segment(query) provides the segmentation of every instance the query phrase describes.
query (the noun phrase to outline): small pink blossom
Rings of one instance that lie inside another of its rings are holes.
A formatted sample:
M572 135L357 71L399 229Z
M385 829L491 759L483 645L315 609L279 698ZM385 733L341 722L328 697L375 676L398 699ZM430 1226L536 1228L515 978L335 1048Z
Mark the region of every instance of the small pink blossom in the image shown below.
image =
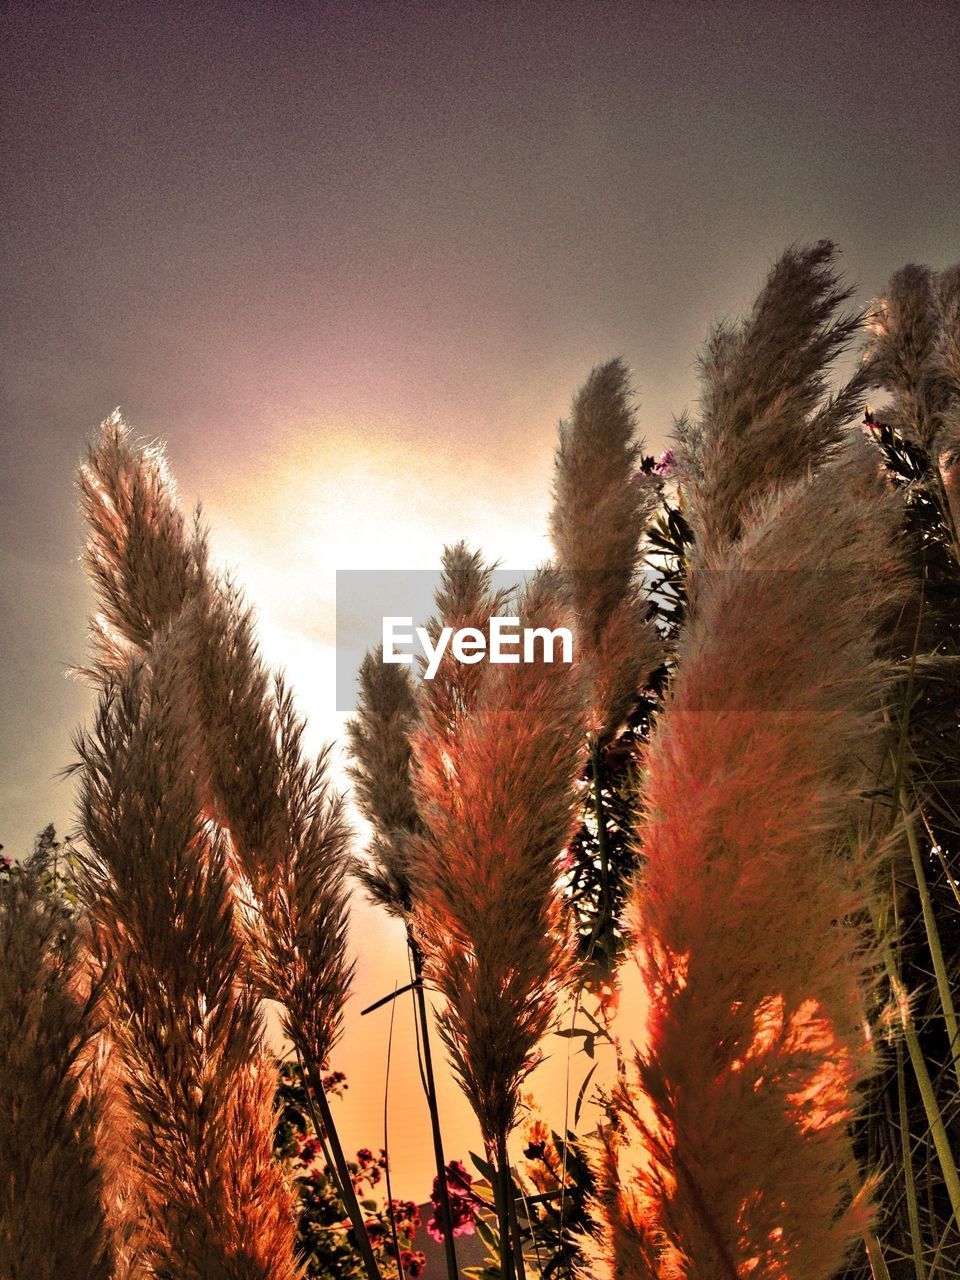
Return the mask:
M455 1160L447 1163L446 1178L453 1236L474 1234L476 1229L475 1219L470 1190L472 1179L461 1161ZM429 1236L440 1244L444 1241L444 1234L441 1222L440 1178L435 1177L431 1197L434 1213L424 1226Z
M653 468L656 473L663 477L667 477L674 471L676 464L676 457L675 452L672 448L668 448L660 454Z

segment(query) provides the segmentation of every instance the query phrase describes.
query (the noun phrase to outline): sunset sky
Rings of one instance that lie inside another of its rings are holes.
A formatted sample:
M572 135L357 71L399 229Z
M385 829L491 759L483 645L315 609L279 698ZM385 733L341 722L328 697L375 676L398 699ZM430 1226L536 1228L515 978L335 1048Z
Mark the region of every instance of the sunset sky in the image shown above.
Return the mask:
M84 657L89 595L77 560L83 537L72 479L86 439L116 405L141 436L164 439L185 505L203 501L218 562L232 567L259 611L264 652L291 675L315 745L342 732L334 700L334 571L344 568L433 568L443 544L463 537L513 567L543 560L555 424L593 364L621 353L632 367L649 450L665 447L672 417L696 398L695 355L711 321L747 307L772 261L790 242L834 238L864 304L906 260L941 268L960 258L960 7L953 3L707 3L461 0L448 3L8 3L2 8L3 253L0 768L0 843L19 857L45 822L71 827L71 787L54 775L71 760L70 734L89 712L89 693L63 673ZM351 1021L338 1063L352 1080L346 1140L378 1147L386 1016ZM404 1005L395 1048L398 1192L421 1199L430 1187L427 1142L413 1142L410 1013ZM357 909L360 966L353 1011L407 979L400 939L377 912ZM463 1102L445 1085L452 1157L476 1144ZM556 1098L566 1068L558 1047L545 1097Z

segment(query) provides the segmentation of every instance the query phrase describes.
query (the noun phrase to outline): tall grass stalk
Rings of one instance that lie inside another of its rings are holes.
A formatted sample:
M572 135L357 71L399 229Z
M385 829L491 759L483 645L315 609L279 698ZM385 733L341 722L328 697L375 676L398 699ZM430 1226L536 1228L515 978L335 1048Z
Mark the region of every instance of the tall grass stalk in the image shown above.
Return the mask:
M949 1043L949 1049L957 1081L960 1088L960 1032L936 917L916 833L914 814L905 784L901 782L896 793L900 817L908 846L919 895L927 942L933 965L934 974Z
M209 593L196 616L192 652L192 703L197 709L201 732L201 753L214 813L230 835L248 961L259 995L280 1005L283 1029L300 1056L333 1160L331 1172L354 1230L355 1244L371 1280L380 1275L323 1081L323 1071L340 1035L353 966L346 958L347 908L346 870L352 833L346 818L343 799L330 788L326 752L315 761L308 760L301 745L305 727L282 680L269 681L258 655L250 616L232 593Z
M652 670L662 661L663 644L650 619L641 579L641 539L659 498L657 483L641 471L642 441L638 438L628 371L618 358L595 368L574 398L569 419L560 423L554 470L553 505L549 522L557 564L570 597L577 625L580 658L591 677L590 733L595 743L605 744L622 728Z
M918 1266L931 1256L933 1239L940 1237L931 1266L955 1269L960 1261L960 1223L956 1215L957 1168L951 1118L960 1079L960 1049L954 992L956 939L953 918L958 897L954 864L960 827L956 736L957 678L956 593L960 575L957 534L957 459L960 446L960 269L937 273L912 263L896 273L870 313L867 360L874 382L890 396L875 415L868 409L865 420L907 501L907 524L915 547L912 566L918 585L917 623L912 637L893 636L906 667L889 772L878 784L890 794L897 836L904 854L890 901L897 925L897 953L888 957L889 984L906 1052L898 1046L897 1068L880 1083L889 1095L895 1090L901 1130L913 1131L922 1160L915 1177L912 1165L902 1171L907 1220L893 1212L883 1229L888 1239L908 1237ZM927 1192L921 1197L917 1181L924 1177ZM927 1244L918 1255L917 1236Z
M396 1224L396 1217L393 1199L391 1165L389 1143L389 1123L388 1118L390 1078L393 1043L393 1035L396 1005L394 1000L391 1004L390 1022L388 1032L384 1090L383 1123L385 1173L387 1196L387 1208L399 1280L403 1280L403 1269L401 1263L401 1253Z
M852 924L872 874L870 849L848 859L835 847L866 776L850 762L872 758L883 672L874 659L879 632L903 594L903 565L894 545L901 505L880 483L875 459L855 449L850 457L783 491L748 516L733 547L701 562L696 611L679 643L678 670L647 755L642 836L646 865L636 884L632 920L650 1011L646 1035L614 1100L633 1144L607 1147L608 1264L618 1256L617 1230L629 1223L639 1276L656 1277L681 1264L704 1275L830 1277L869 1225L866 1197L847 1190L856 1175L846 1129L873 1061L864 1031L870 960L863 933ZM610 1194L622 1201L611 1215Z
M576 666L541 661L513 665L441 666L424 699L422 724L413 741L415 796L424 831L409 844L417 928L423 939L425 972L445 1000L437 1021L455 1071L477 1117L494 1178L504 1276L515 1276L510 1205L513 1190L506 1141L516 1122L520 1085L539 1060L539 1043L553 1021L560 994L572 980L572 951L559 882L563 849L572 832L584 738L584 691ZM461 547L448 550L438 604L438 619L447 624L459 611L486 623L497 611L490 589L490 570ZM555 627L563 616L555 581L542 573L526 587L514 610L523 625Z
M295 1280L292 1203L272 1157L272 1088L263 1089L260 1061L262 1027L257 1002L242 978L241 945L230 892L225 844L204 823L191 762L196 756L178 692L182 686L177 644L166 635L155 643L149 664L132 660L124 673L103 684L93 728L77 737L81 831L86 845L81 864L81 891L91 923L93 955L110 978L104 992L131 1119L132 1160L140 1177L147 1260L158 1280L209 1280L243 1275L251 1280Z
M678 473L695 539L693 562L710 559L736 541L755 504L827 461L841 444L846 427L860 411L871 374L864 366L836 393L828 394L827 382L832 362L846 350L860 326L862 315L839 310L851 296L836 267L837 248L826 239L811 246L791 247L774 265L749 314L738 322L722 321L712 330L700 360L701 393L697 418L682 417L676 425Z
M413 791L411 739L419 719L413 681L405 667L382 663L382 649L366 654L358 672L359 694L357 714L347 726L352 762L350 772L359 806L374 832L366 860L355 860L354 872L372 900L403 921L409 960L413 975L412 990L422 1084L428 1108L439 1197L439 1215L449 1280L457 1280L459 1273L454 1236L425 993L423 955L414 930L413 901L408 842L423 832Z
M95 630L94 675L102 680L135 662L152 661L158 639L169 626L177 648L175 697L189 728L184 740L204 818L221 833L231 896L240 905L241 969L253 977L258 995L281 1003L286 1030L302 1059L333 1160L331 1170L352 1223L358 1249L371 1280L379 1275L353 1184L323 1088L322 1068L339 1034L352 968L346 957L346 858L350 835L340 798L333 795L326 777L326 755L311 764L302 752L303 727L281 682L272 682L258 654L252 616L235 588L210 572L200 521L187 528L161 451L134 446L122 421L116 415L105 423L81 470L80 487L89 530L85 559L100 602L100 620Z
M901 1155L911 1243L916 1280L928 1280L923 1262L923 1250L911 1141L909 1115L907 1105L902 1042L898 1040L896 1047L896 1063L898 1106L898 1117L901 1141Z
M596 367L574 398L569 418L560 423L555 462L550 530L558 566L574 612L579 659L590 676L589 740L599 863L599 898L591 951L598 949L613 925L614 876L624 877L622 868L611 866L603 799L606 778L604 749L622 730L651 674L663 661L664 644L652 621L642 579L641 541L659 497L656 482L641 470L642 442L638 436L627 367L617 359ZM603 947L607 979L614 979L613 947Z
M941 1171L950 1201L954 1222L960 1225L960 1174L953 1154L929 1069L920 1044L910 1006L910 1001L889 943L881 942L881 953L916 1081L919 1089L927 1122L935 1147Z

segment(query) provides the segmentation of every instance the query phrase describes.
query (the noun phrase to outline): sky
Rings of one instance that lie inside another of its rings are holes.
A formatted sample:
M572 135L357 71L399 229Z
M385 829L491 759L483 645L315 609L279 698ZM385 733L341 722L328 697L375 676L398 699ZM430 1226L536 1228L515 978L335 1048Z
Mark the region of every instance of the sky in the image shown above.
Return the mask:
M56 775L72 759L71 732L90 714L90 693L64 672L84 658L90 598L78 560L83 538L73 477L87 440L116 405L141 437L164 441L185 507L203 501L217 563L232 569L258 611L265 655L290 674L315 747L343 732L334 697L334 575L337 569L430 569L444 544L465 538L511 567L532 567L550 554L545 535L556 424L594 363L622 354L632 368L642 431L652 452L667 444L673 416L696 401L696 354L712 322L747 309L773 259L790 243L833 238L862 305L908 260L942 268L960 258L960 7L953 3L781 3L452 0L448 3L33 3L7 0L0 11L0 185L3 300L0 322L0 843L19 856L46 822L72 826L71 786ZM386 1022L352 1017L338 1063L351 1079L346 1140L378 1146ZM360 960L353 1012L404 980L402 941L382 916L357 903L354 934ZM392 1090L400 1130L416 1114L409 1017L399 1015ZM423 1199L430 1157L413 1140L396 1143L398 1192ZM458 1157L475 1141L463 1101L445 1079L442 1100ZM568 1068L555 1048L542 1094L555 1099Z

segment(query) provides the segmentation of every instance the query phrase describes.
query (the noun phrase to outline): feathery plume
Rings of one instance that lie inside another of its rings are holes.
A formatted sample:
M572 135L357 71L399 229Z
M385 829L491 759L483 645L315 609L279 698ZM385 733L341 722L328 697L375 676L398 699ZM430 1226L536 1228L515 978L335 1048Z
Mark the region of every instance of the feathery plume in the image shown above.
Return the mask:
M347 858L352 832L346 816L343 797L332 790L328 777L328 753L324 751L316 761L309 761L302 750L303 721L297 716L289 691L278 678L270 719L264 723L270 734L253 760L270 761L276 768L275 814L262 829L283 836L276 843L253 846L240 814L235 812L229 830L236 839L235 850L252 851L253 856L236 858L242 874L237 893L248 908L244 921L252 968L261 996L281 1003L283 1027L305 1063L324 1068L342 1031L343 1007L348 997L353 967L346 954L348 907L346 882Z
M415 688L407 666L383 663L381 647L365 655L358 672L360 689L357 713L346 726L352 761L349 771L360 810L374 829L367 862L356 859L352 869L374 903L379 903L391 914L407 919L413 904L407 843L411 835L421 829L413 792L411 739L419 720Z
M630 713L647 676L663 659L663 645L648 615L639 584L641 538L657 502L657 490L639 468L643 448L636 435L635 416L631 406L628 370L621 360L616 359L594 369L574 400L569 421L561 423L556 457L551 532L558 563L567 584L578 621L578 632L584 662L593 669L594 690L593 731L600 742L614 736Z
M270 1132L247 1111L247 1130L239 1128L246 1074L258 1057L262 1027L256 999L240 981L241 948L233 913L224 841L202 818L191 765L197 753L181 696L183 685L175 636L155 637L149 664L137 659L102 689L93 729L78 736L81 828L89 850L82 859L81 889L92 922L94 955L111 977L108 989L112 1031L122 1063L148 1230L146 1257L157 1280L195 1280L294 1277L292 1205L278 1170L269 1164ZM255 1145L262 1145L256 1185L242 1201L233 1198L238 1162L249 1163Z
M540 661L511 665L470 667L475 683L453 727L448 723L448 691L440 685L439 714L430 690L424 710L424 724L414 738L415 792L425 831L409 843L418 923L424 940L427 972L447 1004L438 1021L461 1083L479 1119L484 1138L490 1145L515 1125L519 1085L537 1062L537 1045L551 1022L559 993L570 974L570 954L558 881L564 847L571 833L577 779L582 761L582 689L575 665ZM562 621L555 582L542 573L528 585L517 608L524 626L554 626ZM476 568L471 599L484 586L484 573Z
M108 1233L100 1202L102 1179L94 1143L100 1120L97 1098L88 1094L80 1077L81 1058L95 1033L93 1017L96 993L88 1000L79 1000L75 990L78 973L78 931L55 890L46 887L52 829L38 839L33 855L14 872L0 878L0 1273L8 1280L57 1280L65 1276L104 1280L113 1275Z
M875 383L891 394L891 403L881 411L885 424L927 454L932 473L943 486L943 516L951 532L957 555L960 524L958 469L960 454L960 266L954 266L938 276L927 267L911 264L897 271L869 317L870 337L867 352Z
M261 1054L239 1071L233 1083L224 1120L225 1130L223 1178L223 1198L230 1211L225 1217L222 1230L227 1254L231 1261L243 1258L248 1246L249 1234L248 1206L253 1206L264 1239L261 1243L262 1261L271 1267L265 1273L271 1277L301 1277L304 1269L292 1259L295 1241L293 1197L273 1154L276 1121L275 1100L277 1073L272 1055ZM257 1258L248 1273L253 1277L261 1275L261 1259ZM272 1257L278 1259L281 1266L272 1270ZM245 1274L241 1265L230 1276Z
M420 719L414 683L406 667L382 662L382 647L365 655L359 670L360 695L358 711L347 727L353 762L350 771L359 807L374 829L368 860L354 859L353 874L366 889L370 899L404 921L409 954L414 974L413 997L419 1031L424 1090L430 1116L436 1169L437 1214L450 1280L459 1275L454 1238L454 1219L447 1175L430 1039L430 1024L425 997L423 952L415 934L413 889L408 843L423 831L413 790L411 739Z
M588 889L575 896L586 948L585 986L602 988L601 1015L610 1011L619 941L616 918L629 870L624 847L613 838L611 820L617 801L607 750L624 728L653 672L664 661L665 649L641 585L641 543L660 496L661 483L641 470L642 446L637 434L627 368L619 358L595 368L574 399L569 420L560 424L554 476L554 503L549 521L557 562L576 617L578 659L591 678L589 729L591 793L589 807L595 819L595 838L586 822L573 848L574 880L583 869Z
M189 751L204 822L215 824L232 895L239 901L244 969L253 977L257 995L281 1002L285 1027L315 1082L338 1037L353 966L346 960L347 896L345 880L348 832L342 801L328 786L326 753L311 764L302 752L303 726L281 681L272 683L258 652L252 613L233 584L218 580L207 567L204 536L199 527L189 539L160 453L133 447L119 418L107 421L80 478L91 528L87 559L104 604L104 615L115 630L115 652L128 662L158 642L157 620L176 618L171 638L180 648L172 697L178 697L189 732L181 746ZM338 1160L341 1188L370 1276L377 1273L344 1158ZM319 1103L333 1154L343 1157L324 1096ZM153 576L150 595L137 588L141 575Z
M199 725L198 766L212 813L229 833L235 889L239 901L248 963L259 994L280 1004L283 1029L294 1045L315 1097L320 1125L333 1157L335 1178L370 1280L379 1275L356 1193L323 1086L323 1070L339 1037L354 965L346 957L348 910L346 876L351 830L346 818L343 797L333 792L328 779L328 752L311 763L302 749L304 725L281 678L271 687L256 646L252 617L235 590L204 590L187 621L191 628L190 702Z
M448 625L455 631L468 627L477 629L489 639L489 618L502 614L511 594L508 589L494 589L492 579L497 565L485 563L479 551L470 551L464 541L443 549L441 580L435 596L436 613L425 626L434 645L443 627ZM469 712L474 703L484 678L487 663L463 664L454 661L447 651L430 685L429 697L422 704L421 713L428 718L433 730L439 733L452 733L459 720Z
M936 275L927 267L910 264L895 272L884 294L877 302L870 318L871 339L868 348L876 383L891 392L893 400L889 416L896 431L929 452L943 426L942 415L949 394L938 357L940 314Z
M118 411L105 420L79 471L81 509L89 532L82 559L100 602L100 611L92 623L94 659L99 671L124 665L129 652L146 653L156 633L174 621L198 589L206 569L206 544L199 526L189 531L178 504L176 492L160 447L135 447Z
M700 413L696 421L683 416L677 424L677 462L699 555L719 552L737 537L754 500L800 478L828 458L841 442L844 427L862 408L862 398L871 376L864 367L835 395L826 394L827 373L833 360L844 351L860 325L860 315L838 313L838 309L851 295L834 268L836 249L830 241L821 241L810 247L789 249L774 266L749 316L738 324L722 322L713 329L700 362L701 392Z
M117 636L116 651L126 660L149 651L164 624L179 619L173 634L184 649L176 668L182 683L176 694L193 724L190 740L204 814L229 833L230 860L255 898L243 919L256 922L257 974L269 997L282 1000L281 984L313 1030L310 1037L318 1065L324 1061L338 1034L352 968L345 958L347 829L341 800L332 794L327 779L327 756L308 764L301 750L303 730L281 681L273 684L257 648L252 612L233 583L217 581L207 566L203 532L188 535L161 451L134 447L118 414L106 421L81 473L83 503L90 529L85 559L100 598L103 615Z
M939 355L942 372L953 397L960 398L960 264L956 264L940 274L938 282L938 298L940 314L939 341ZM954 402L953 409L958 408Z
M872 1060L865 1029L865 991L872 972L870 950L856 921L872 876L871 852L843 858L835 848L856 816L853 804L877 728L883 671L875 660L877 629L902 598L903 568L895 543L902 511L897 497L880 486L875 462L861 452L807 481L800 481L746 515L739 545L711 553L701 579L698 609L681 640L678 673L649 747L642 828L646 864L630 904L636 951L650 1005L644 1039L614 1097L622 1132L610 1135L600 1160L607 1229L606 1264L629 1277L745 1276L761 1280L828 1280L866 1224L869 1204L848 1190L856 1175L846 1131Z
M91 1039L82 1060L86 1092L98 1102L101 1120L95 1135L96 1153L102 1173L101 1201L112 1250L111 1280L142 1280L146 1273L145 1255L150 1233L142 1211L142 1181L136 1158L133 1120L124 1084L125 1076L121 1053L106 1027ZM86 939L84 943L84 983L97 982L100 976Z
M414 738L415 796L424 830L408 844L417 922L425 956L425 971L445 1000L437 1021L456 1074L478 1120L488 1157L494 1165L502 1273L507 1280L514 1276L512 1189L506 1140L516 1122L520 1085L539 1060L538 1045L553 1020L559 995L573 976L572 940L559 883L564 849L572 834L584 741L584 696L577 666L543 661L468 667L470 681L460 681L447 654L425 697L423 725ZM440 620L449 625L451 612L462 600L482 630L491 614L477 607L490 598L490 571L461 547L445 553L446 576L437 597ZM522 625L553 628L565 619L556 574L544 570L527 585L515 609Z

